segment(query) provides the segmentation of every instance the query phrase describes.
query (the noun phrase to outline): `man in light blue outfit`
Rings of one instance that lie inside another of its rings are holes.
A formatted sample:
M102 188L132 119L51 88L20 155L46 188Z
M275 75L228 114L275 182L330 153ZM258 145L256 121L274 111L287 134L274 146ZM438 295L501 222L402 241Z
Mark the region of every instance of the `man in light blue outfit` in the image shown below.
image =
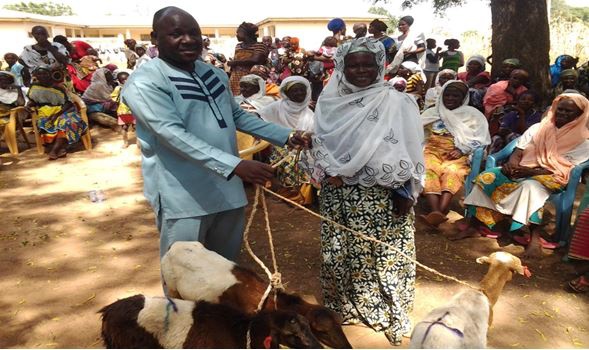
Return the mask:
M269 123L245 112L236 104L229 88L227 75L221 70L198 60L202 50L201 32L197 22L190 14L176 7L165 7L154 14L153 28L160 56L147 62L131 75L122 92L123 100L137 118L137 134L141 144L144 192L155 212L160 233L160 257L177 241L199 241L208 248L233 261L239 253L245 220L244 208L247 203L242 180L262 185L273 177L273 169L268 165L257 161L241 160L238 156L236 141L236 129L266 140L276 145L306 146L311 141L298 132Z

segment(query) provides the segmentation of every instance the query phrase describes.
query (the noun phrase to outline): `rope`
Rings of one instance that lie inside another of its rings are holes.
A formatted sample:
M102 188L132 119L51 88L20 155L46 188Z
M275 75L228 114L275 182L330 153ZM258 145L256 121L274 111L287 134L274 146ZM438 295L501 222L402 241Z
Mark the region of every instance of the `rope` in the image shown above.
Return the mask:
M402 257L414 263L418 266L425 270L443 278L465 286L475 290L480 290L480 288L472 285L455 277L447 275L425 265L421 263L412 257L409 256L397 248L390 244L369 236L361 232L349 228L311 210L265 187L261 187L263 191L265 191L284 201L289 203L294 206L305 211L314 216L339 228L354 234L365 240L384 245L398 253ZM256 195L255 206L257 203L257 199L259 188L259 186L256 191Z
M284 288L281 281L281 275L278 271L277 263L274 249L272 233L270 228L269 217L266 203L265 196L260 190L261 186L256 186L256 191L253 206L244 231L244 241L246 249L250 255L260 266L266 274L270 282L265 291L257 307L257 311L260 311L273 288L283 290ZM263 207L266 224L266 228L268 235L270 249L274 270L273 274L260 259L256 255L253 251L249 243L249 232L259 204L260 196L262 199ZM274 301L276 306L276 295L275 293Z
M246 349L251 349L251 320L248 325L248 327L246 335Z

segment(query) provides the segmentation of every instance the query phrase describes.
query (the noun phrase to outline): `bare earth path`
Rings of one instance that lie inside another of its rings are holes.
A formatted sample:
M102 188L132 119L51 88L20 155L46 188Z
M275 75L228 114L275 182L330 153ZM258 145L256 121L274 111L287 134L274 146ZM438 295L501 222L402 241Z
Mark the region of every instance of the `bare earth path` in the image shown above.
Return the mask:
M97 310L119 298L136 294L161 295L159 276L158 237L151 209L143 198L139 153L133 144L123 151L120 137L109 131L93 129L93 137L101 141L92 152L78 151L61 160L49 162L33 150L25 150L16 161L5 153L2 157L6 164L0 170L0 280L0 348L103 348L99 337L100 321ZM539 261L526 261L535 276L528 280L518 276L508 285L495 308L495 321L489 333L489 346L504 348L569 348L589 346L589 299L587 295L572 295L563 290L564 282L573 276L571 266L560 262L560 255L552 254ZM279 265L288 289L321 300L318 277L319 263L319 220L273 199L268 200ZM474 258L501 249L495 240L480 238L451 242L418 226L416 237L419 261L475 284L484 275L486 267L475 263ZM417 296L412 318L418 321L431 309L442 304L462 287L418 270ZM358 347L389 347L382 336L362 327L347 327L352 345ZM265 261L270 262L261 214L257 219L251 237L254 249ZM89 202L87 191L101 188L108 198L102 203ZM502 243L502 249L519 254L522 248ZM244 252L239 263L257 268Z

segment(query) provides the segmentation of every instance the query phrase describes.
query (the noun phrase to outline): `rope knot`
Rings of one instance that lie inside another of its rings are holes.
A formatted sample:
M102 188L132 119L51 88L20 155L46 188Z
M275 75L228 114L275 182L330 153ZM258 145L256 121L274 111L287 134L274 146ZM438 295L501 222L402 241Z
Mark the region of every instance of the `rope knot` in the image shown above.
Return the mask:
M275 272L271 277L271 281L272 288L279 290L283 290L285 289L283 283L282 285L281 277L281 273L277 272Z

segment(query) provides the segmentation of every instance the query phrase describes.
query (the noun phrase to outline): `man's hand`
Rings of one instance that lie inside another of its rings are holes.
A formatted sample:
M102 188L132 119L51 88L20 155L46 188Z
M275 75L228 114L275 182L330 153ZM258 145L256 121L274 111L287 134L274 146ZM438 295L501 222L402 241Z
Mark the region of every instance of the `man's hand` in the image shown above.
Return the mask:
M274 169L270 165L260 162L252 160L243 160L234 168L234 174L240 177L243 181L255 184L261 185L265 185L267 181L271 180L274 174Z
M287 142L287 145L292 148L296 149L305 148L303 149L308 149L312 148L312 144L311 133L302 131L301 130L297 130L290 136Z

